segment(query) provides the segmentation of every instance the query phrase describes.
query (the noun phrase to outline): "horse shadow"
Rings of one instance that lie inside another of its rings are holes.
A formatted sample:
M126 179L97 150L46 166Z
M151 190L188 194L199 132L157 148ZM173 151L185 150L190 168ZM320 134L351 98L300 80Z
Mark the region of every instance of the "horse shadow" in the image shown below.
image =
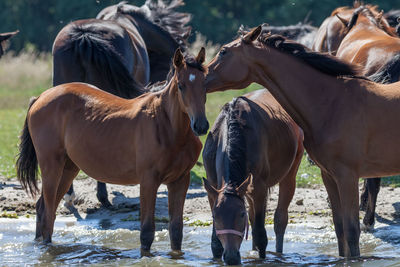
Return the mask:
M400 202L396 202L392 204L395 210L391 215L393 219L388 219L383 217L378 214L376 214L376 221L387 225L381 227L375 228L371 232L373 236L383 241L395 246L399 246L400 244Z

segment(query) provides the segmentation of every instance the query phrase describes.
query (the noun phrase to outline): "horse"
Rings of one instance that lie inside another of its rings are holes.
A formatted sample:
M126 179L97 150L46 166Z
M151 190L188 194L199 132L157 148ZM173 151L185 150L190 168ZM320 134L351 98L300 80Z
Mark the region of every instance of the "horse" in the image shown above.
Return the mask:
M400 22L400 10L398 9L394 10L390 10L389 12L384 13L384 17L387 21L391 27L396 27Z
M343 39L347 34L350 28L354 25L355 21L350 19L354 18L353 17L354 12L357 8L364 7L370 9L374 16L380 16L380 20L379 27L387 33L392 36L397 36L396 29L390 26L386 20L382 19L382 15L377 10L378 6L367 5L363 6L359 1L355 1L353 7L349 7L345 6L336 8L331 14L330 16L325 19L319 28L316 34L314 41L311 48L315 51L320 52L327 52L333 55L335 55Z
M167 80L152 87L152 91L133 99L123 99L85 83L69 83L60 85L47 90L31 102L20 139L19 154L16 164L18 177L24 189L34 196L38 192L37 179L39 165L41 170L42 182L41 195L36 204L36 240L43 239L44 244L51 243L56 209L59 203L80 170L92 177L103 182L119 184L140 184L140 238L142 255L148 255L155 233L154 214L157 190L161 183L166 184L168 189L169 217L169 228L171 247L173 251L181 251L183 220L183 209L185 197L190 181L190 171L198 159L202 145L198 137L208 131L208 122L205 115L206 93L204 83L206 69L202 66L206 49L202 48L196 58L188 56L184 57L178 48L173 59L173 67Z
M248 218L244 198L246 198L249 205L249 217L252 227L253 249L258 251L260 258L265 258L265 252L268 241L264 226L265 222L266 203L269 189L279 182L279 201L274 217L274 228L276 236L276 251L282 254L284 234L288 221L288 207L294 195L296 182L296 175L303 153L303 135L302 131L267 90L263 89L239 97L224 106L208 136L203 151L203 161L207 176L204 182L213 216L213 231L211 241L211 246L214 258L223 258L226 264L241 264L239 249L245 235Z
M281 36L264 34L260 36L261 25L224 46L208 65L208 72L205 85L208 92L221 91L233 88L242 89L254 81L266 87L296 123L304 132L304 147L312 159L321 170L321 175L330 200L340 256L353 257L360 255L359 244L360 230L358 181L360 177L365 178L394 175L400 173L400 160L398 156L400 145L397 141L400 134L400 119L397 115L400 111L400 82L389 84L379 84L359 75L360 68L330 55L311 51L302 45L288 40Z
M342 21L346 27L346 34L338 48L336 56L349 62L359 64L364 66L363 74L375 82L384 83L393 83L400 80L400 39L393 34L389 34L380 26L387 24L386 20L382 17L382 13L378 14L374 13L374 9L366 6L361 6L353 10L353 15L347 23L344 19ZM366 211L363 221L366 230L372 229L375 221L375 211L377 198L381 181L381 178L365 179L361 200L360 209ZM385 51L379 52L378 56L376 51ZM339 11L338 16L341 16Z
M0 59L3 56L5 48L4 47L4 43L10 38L17 34L20 31L16 30L18 31L4 33L0 33Z
M311 48L313 44L318 28L317 28L307 23L300 22L294 25L284 26L271 26L263 23L263 32L269 32L272 34L279 34L293 40L306 46L307 47Z
M53 86L70 82L84 82L92 84L108 92L124 98L131 98L139 96L146 91L142 88L150 82L153 83L164 80L168 73L170 67L170 63L175 51L179 47L185 51L187 37L191 29L184 25L190 21L190 14L173 11L184 3L180 0L176 0L166 6L162 0L155 3L148 1L141 7L132 6L122 2L117 5L110 6L100 11L96 19L78 20L68 24L58 34L53 45ZM110 207L105 183L98 182L97 189L97 197L103 207ZM75 193L72 185L66 196L66 206L72 205Z

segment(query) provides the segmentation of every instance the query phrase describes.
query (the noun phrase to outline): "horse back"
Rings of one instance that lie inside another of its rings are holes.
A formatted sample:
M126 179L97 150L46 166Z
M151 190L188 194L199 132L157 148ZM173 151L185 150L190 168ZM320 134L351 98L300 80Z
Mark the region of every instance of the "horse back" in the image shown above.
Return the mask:
M132 34L119 24L115 22L92 19L71 22L60 31L55 40L53 46L53 85L57 85L70 82L84 82L92 84L110 93L126 98L130 98L135 97L143 93L142 87L148 82L149 76L149 67L148 56L146 50L137 48L145 44L139 42L137 38L132 38Z

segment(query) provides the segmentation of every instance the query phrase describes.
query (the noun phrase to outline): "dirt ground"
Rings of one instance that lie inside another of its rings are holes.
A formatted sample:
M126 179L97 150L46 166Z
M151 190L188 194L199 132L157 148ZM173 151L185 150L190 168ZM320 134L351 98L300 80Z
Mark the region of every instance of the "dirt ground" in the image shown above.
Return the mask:
M109 199L113 206L109 209L101 208L96 196L96 181L90 178L85 179L77 179L73 182L77 197L74 209L64 207L64 200L60 204L56 213L65 216L74 216L80 219L89 219L93 218L100 219L111 218L122 222L137 221L139 217L139 186L133 186L107 185ZM297 188L294 198L289 208L289 223L311 223L315 222L321 225L332 226L331 212L328 204L326 191L323 186L319 185L312 188ZM16 179L8 180L0 178L0 217L35 216L35 200L24 191ZM211 214L206 192L202 185L192 184L189 189L185 204L184 215L185 223L191 225L200 225L211 220ZM400 188L382 187L378 197L377 210L377 221L389 224L400 222ZM166 186L161 186L158 192L156 208L156 221L166 222L168 217L167 191ZM278 200L278 187L274 187L268 199L267 224L273 222L273 214ZM363 212L359 215L362 219Z

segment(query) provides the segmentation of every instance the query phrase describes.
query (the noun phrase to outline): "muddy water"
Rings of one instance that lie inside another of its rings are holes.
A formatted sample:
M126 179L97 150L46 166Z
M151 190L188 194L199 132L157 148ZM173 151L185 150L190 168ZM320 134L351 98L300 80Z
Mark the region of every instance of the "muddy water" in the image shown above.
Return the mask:
M152 247L154 256L141 258L139 250L139 231L133 229L138 229L138 222L129 222L122 228L111 220L91 220L77 221L73 218L66 218L58 217L56 222L52 245L46 246L33 241L35 226L34 219L0 219L0 266L34 265L39 266L46 266L50 264L54 266L68 265L117 266L135 265L158 266L220 266L221 262L211 260L210 239L211 227L184 227L183 256L176 257L169 254L169 239L165 224L158 224L155 240ZM269 252L266 259L262 261L257 259L257 253L251 250L251 240L245 241L241 249L243 264L247 266L260 266L266 264L273 266L325 265L334 266L400 266L400 226L376 225L376 230L372 233L363 233L361 237L361 249L364 256L358 260L349 261L333 256L337 254L335 234L331 227L319 227L311 225L292 224L288 226L284 247L285 254L279 255ZM272 226L267 226L269 238L268 250L273 252L275 245L274 235Z

